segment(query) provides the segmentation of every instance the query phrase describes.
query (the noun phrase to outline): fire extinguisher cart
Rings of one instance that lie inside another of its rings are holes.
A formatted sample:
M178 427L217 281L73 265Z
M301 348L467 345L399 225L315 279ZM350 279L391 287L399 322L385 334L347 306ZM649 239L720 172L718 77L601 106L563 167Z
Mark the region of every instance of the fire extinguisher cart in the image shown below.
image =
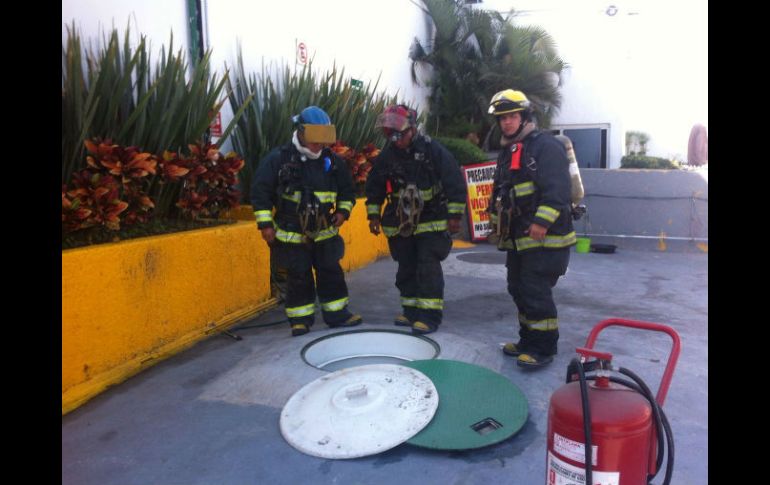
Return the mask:
M590 333L585 347L576 349L581 357L573 359L567 371L567 383L553 393L549 405L546 468L546 485L588 484L593 485L647 485L662 467L665 447L667 457L663 484L669 484L673 470L674 448L671 430L662 408L680 351L679 335L670 327L656 323L613 318L599 322ZM672 338L673 344L657 395L653 396L646 384L630 370L612 366L612 354L592 350L598 334L608 326L621 326L667 333Z

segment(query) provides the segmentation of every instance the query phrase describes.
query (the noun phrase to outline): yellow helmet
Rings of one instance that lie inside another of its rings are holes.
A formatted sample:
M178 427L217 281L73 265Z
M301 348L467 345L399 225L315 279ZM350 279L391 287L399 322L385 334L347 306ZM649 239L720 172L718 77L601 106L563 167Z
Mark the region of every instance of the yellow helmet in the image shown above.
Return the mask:
M495 94L492 98L489 106L488 113L496 116L521 111L528 111L530 108L530 103L529 101L523 92L511 89L506 89Z

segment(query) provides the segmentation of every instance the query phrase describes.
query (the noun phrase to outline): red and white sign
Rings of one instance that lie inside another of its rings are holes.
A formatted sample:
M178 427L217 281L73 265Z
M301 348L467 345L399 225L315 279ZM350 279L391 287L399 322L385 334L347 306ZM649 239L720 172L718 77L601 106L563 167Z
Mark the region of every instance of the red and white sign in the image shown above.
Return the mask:
M296 55L297 59L297 63L304 65L307 64L308 58L308 52L306 44L303 42L299 42L297 45L297 51Z
M222 132L221 113L218 111L216 115L210 124L210 135L213 137L222 137Z
M585 470L560 459L554 454L548 451L547 462L547 481L546 485L585 485L586 481ZM619 485L620 481L620 472L609 472L594 470L592 472L592 485Z
M487 209L492 192L494 172L496 165L496 161L463 166L463 172L467 188L467 206L469 218L471 240L474 242L486 240L490 231L489 222L489 216Z

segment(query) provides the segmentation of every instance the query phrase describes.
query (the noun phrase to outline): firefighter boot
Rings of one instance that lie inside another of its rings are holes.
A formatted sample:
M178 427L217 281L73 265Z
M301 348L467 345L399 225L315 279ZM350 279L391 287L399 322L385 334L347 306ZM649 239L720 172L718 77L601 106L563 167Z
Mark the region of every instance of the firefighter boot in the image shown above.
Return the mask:
M397 315L394 320L394 324L398 326L407 326L411 327L413 323L413 322L409 320L406 316L402 315Z
M412 333L415 334L422 335L432 333L436 331L438 326L437 325L420 321L415 321L412 325Z
M355 314L351 314L347 319L341 322L332 324L327 324L330 328L346 327L350 327L355 326L361 324L363 320L361 315Z
M534 369L543 367L549 364L553 361L553 355L551 355L529 351L525 353L520 353L517 360L517 365L521 367Z
M526 347L520 341L517 343L509 342L504 345L502 349L503 353L510 356L517 357L525 352Z
M306 334L309 332L309 327L307 324L303 323L292 323L291 326L291 332L292 336L298 336Z

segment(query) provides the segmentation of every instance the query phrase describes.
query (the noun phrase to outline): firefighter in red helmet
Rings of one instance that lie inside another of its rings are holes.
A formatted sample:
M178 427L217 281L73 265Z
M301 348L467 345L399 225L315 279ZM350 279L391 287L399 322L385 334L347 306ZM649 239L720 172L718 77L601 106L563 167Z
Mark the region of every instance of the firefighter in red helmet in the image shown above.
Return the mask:
M457 162L451 153L439 143L418 132L416 111L403 105L391 105L377 119L377 126L381 128L389 142L374 162L366 183L367 209L370 231L377 236L382 231L387 237L391 256L398 264L395 284L400 292L402 311L395 319L394 324L402 326L410 326L414 334L427 334L437 330L442 321L444 280L441 263L448 255L452 246L450 234L459 232L466 199L466 188ZM381 206L387 202L383 212Z
M489 240L508 252L506 262L508 291L518 308L519 342L506 343L502 349L505 354L516 357L518 366L536 368L550 363L557 352L559 330L556 308L551 291L560 277L566 273L570 254L570 247L576 243L571 214L571 182L568 157L564 145L551 134L536 129L530 102L523 92L510 89L496 93L490 102L489 113L495 116L502 135L502 148L498 157L489 209L492 229Z

